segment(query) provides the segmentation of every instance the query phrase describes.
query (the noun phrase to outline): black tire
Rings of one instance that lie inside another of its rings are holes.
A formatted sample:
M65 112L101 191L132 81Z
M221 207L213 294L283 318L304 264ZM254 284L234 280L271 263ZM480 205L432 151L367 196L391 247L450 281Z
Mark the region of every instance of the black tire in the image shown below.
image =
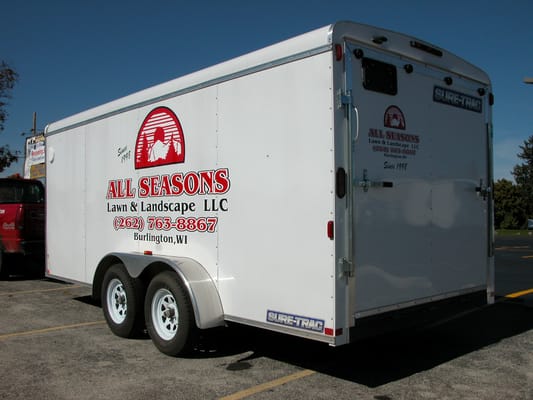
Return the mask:
M6 261L6 256L3 250L1 248L0 251L0 279L6 279L9 277L8 264Z
M195 323L194 314L190 298L181 281L175 272L164 271L153 278L148 287L146 294L144 311L146 320L146 328L155 346L163 353L171 356L184 355L191 353L197 341L198 335L198 330Z
M105 318L109 327L114 334L120 337L130 338L140 336L144 328L143 304L144 300L144 289L141 281L130 276L122 264L113 264L106 272L103 281L101 294L102 306Z
M26 262L29 267L30 276L34 279L43 279L45 276L45 264L44 257L39 256L35 255L33 255L28 257Z

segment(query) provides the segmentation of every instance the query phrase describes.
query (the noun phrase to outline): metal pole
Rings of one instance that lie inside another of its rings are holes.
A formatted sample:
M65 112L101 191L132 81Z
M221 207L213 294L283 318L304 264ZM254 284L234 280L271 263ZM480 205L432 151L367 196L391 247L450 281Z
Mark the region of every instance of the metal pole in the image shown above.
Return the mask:
M37 135L36 120L36 112L34 112L33 115L33 122L32 135L35 136Z

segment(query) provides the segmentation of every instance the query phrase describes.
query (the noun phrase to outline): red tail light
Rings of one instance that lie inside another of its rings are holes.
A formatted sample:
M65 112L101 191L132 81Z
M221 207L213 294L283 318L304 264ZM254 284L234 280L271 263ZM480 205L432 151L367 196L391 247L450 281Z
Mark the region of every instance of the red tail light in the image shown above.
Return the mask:
M327 226L327 235L329 239L333 240L334 238L334 221L328 221Z
M343 49L342 45L338 44L335 44L335 55L336 61L341 61L343 58Z

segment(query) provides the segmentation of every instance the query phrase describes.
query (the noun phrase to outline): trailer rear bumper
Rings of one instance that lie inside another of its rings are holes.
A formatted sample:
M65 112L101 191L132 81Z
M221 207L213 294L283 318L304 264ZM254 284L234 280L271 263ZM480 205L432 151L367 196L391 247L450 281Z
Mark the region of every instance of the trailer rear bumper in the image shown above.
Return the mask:
M350 341L352 341L395 331L417 328L445 322L446 321L476 310L488 305L486 289L477 291L452 297L437 301L409 307L400 310L390 311L384 313L356 319L354 327L350 328Z

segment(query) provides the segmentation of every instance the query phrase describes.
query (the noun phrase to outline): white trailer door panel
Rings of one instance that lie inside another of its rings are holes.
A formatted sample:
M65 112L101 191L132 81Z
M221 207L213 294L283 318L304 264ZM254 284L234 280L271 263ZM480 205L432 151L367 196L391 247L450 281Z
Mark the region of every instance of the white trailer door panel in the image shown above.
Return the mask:
M488 241L488 202L485 191L490 176L489 171L485 96L481 84L437 69L352 44L348 46L351 56L351 80L353 108L357 121L352 131L353 225L353 256L355 275L355 316L368 315L438 297L445 297L481 288L486 285Z

